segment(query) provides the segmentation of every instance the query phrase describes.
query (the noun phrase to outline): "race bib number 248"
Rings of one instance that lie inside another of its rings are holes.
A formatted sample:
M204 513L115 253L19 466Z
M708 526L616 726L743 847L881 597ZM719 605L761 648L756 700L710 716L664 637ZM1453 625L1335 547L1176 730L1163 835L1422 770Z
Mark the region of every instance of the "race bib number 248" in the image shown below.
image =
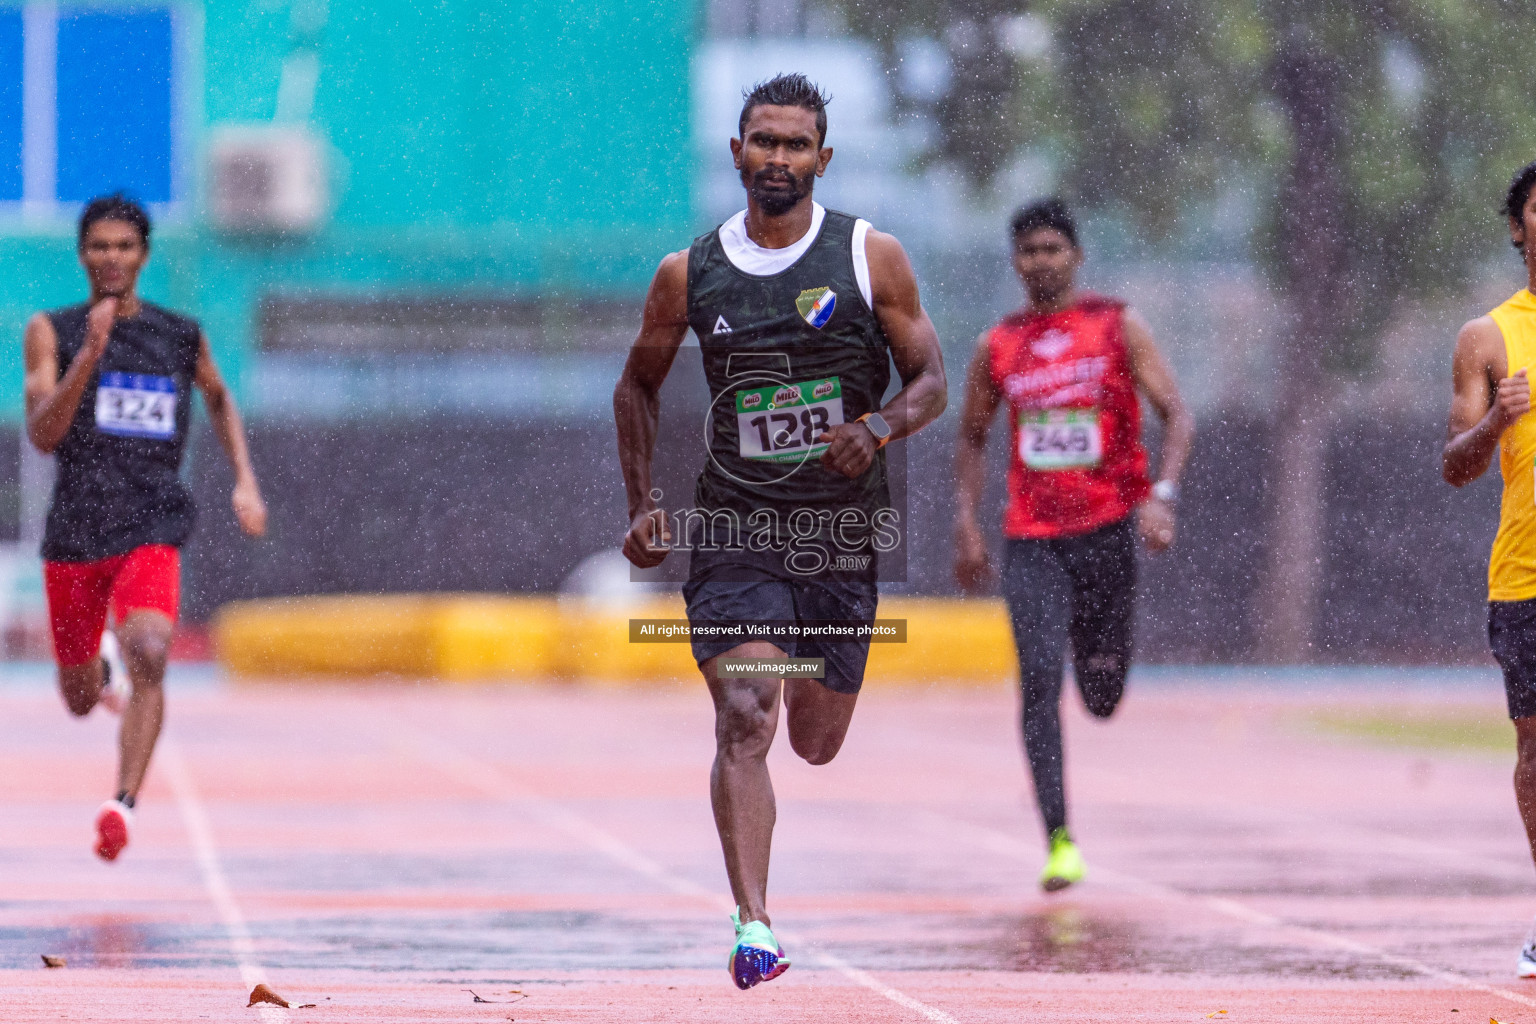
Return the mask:
M170 440L176 436L176 416L177 394L174 379L165 376L116 372L102 373L96 395L95 418L97 431L122 436Z

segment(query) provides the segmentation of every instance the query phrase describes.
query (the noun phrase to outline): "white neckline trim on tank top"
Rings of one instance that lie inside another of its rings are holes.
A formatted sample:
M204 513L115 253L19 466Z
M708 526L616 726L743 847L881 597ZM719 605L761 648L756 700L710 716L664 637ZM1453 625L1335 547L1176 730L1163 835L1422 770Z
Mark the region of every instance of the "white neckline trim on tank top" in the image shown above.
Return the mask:
M739 270L757 276L771 276L782 272L798 261L818 238L825 219L825 208L813 200L811 225L805 234L790 246L776 249L762 247L748 237L745 227L746 210L742 210L721 225L718 234L722 248L728 260ZM871 224L860 218L854 226L851 254L858 286L865 303L872 308L872 291L865 243Z
M744 272L759 276L770 276L786 270L806 252L818 237L825 218L825 208L813 201L811 222L808 231L799 239L785 248L765 248L751 240L745 229L746 210L740 211L721 226L718 232L722 246L730 262Z

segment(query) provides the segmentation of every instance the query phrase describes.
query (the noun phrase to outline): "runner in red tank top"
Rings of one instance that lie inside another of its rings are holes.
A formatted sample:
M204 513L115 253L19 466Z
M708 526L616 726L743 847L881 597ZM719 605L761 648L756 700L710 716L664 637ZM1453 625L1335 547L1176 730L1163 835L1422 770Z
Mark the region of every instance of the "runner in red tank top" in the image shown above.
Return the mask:
M985 344L991 388L1009 404L1013 439L1008 480L1009 502L1004 515L1004 534L1010 538L1054 538L1086 533L1123 518L1148 496L1147 459L1140 437L1140 414L1136 382L1124 337L1125 303L1090 293L1080 293L1071 306L1054 312L1038 312L1030 308L1008 316L988 333Z
M1006 404L1011 428L1008 500L1003 525L1007 551L1001 582L1019 652L1024 740L1050 850L1040 883L1050 892L1083 878L1083 861L1067 829L1059 710L1064 650L1070 645L1078 687L1091 714L1110 717L1121 699L1129 664L1136 572L1133 512L1143 541L1154 553L1173 543L1179 478L1192 440L1193 422L1144 320L1119 300L1076 290L1075 277L1083 259L1075 224L1064 204L1046 199L1018 211L1012 223L1015 268L1028 293L1029 303L982 335L968 373L957 455L957 579L967 591L981 588L992 574L977 512L984 483L986 437L998 406ZM1164 421L1162 476L1150 486L1141 432L1138 392Z

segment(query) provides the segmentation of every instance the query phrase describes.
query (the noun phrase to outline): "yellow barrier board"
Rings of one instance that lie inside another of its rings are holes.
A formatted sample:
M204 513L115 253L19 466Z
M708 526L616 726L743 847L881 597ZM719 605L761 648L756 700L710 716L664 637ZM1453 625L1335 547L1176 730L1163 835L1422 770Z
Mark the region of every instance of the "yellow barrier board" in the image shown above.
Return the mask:
M385 595L319 597L240 602L223 607L216 617L213 632L217 657L235 676L276 677L300 675L367 676L386 674L452 680L555 675L563 624L554 602L548 598L471 595Z
M540 595L520 596L440 594L313 597L239 602L221 608L213 625L218 660L236 677L273 679L300 676L350 677L391 675L448 681L578 680L620 685L689 684L699 679L689 643L630 643L630 619L684 619L681 596L669 595L630 604L600 604ZM1014 648L1001 601L891 597L880 600L879 617L908 621L906 643L871 643L865 685L927 683L998 685L1016 679Z

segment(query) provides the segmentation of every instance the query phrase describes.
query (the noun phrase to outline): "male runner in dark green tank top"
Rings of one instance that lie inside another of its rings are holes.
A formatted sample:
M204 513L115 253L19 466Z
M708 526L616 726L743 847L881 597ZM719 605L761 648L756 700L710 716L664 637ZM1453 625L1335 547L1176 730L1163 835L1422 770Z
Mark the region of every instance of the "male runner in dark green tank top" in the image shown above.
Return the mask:
M723 521L728 540L693 549L685 593L691 625L874 620L881 527L893 525L882 448L930 423L945 408L946 384L938 341L901 244L856 218L825 209L812 200L813 181L827 169L825 98L803 75L783 75L749 92L731 150L748 197L747 210L661 262L647 297L642 327L615 392L614 403L631 524L622 549L636 567L655 567L666 557L673 536L651 490L652 457L659 421L659 391L690 326L698 337L712 397L708 460L698 480L694 501L712 532ZM717 751L711 775L712 802L736 909L737 937L727 966L741 989L775 977L790 964L768 926L766 887L775 803L765 759L777 726L781 691L793 750L813 765L831 761L843 742L863 675L868 643L825 643L705 638L695 632L692 647L716 708ZM784 659L788 655L824 659L824 678L725 674L726 661ZM892 361L904 387L884 402ZM823 555L828 550L852 555L832 566Z

